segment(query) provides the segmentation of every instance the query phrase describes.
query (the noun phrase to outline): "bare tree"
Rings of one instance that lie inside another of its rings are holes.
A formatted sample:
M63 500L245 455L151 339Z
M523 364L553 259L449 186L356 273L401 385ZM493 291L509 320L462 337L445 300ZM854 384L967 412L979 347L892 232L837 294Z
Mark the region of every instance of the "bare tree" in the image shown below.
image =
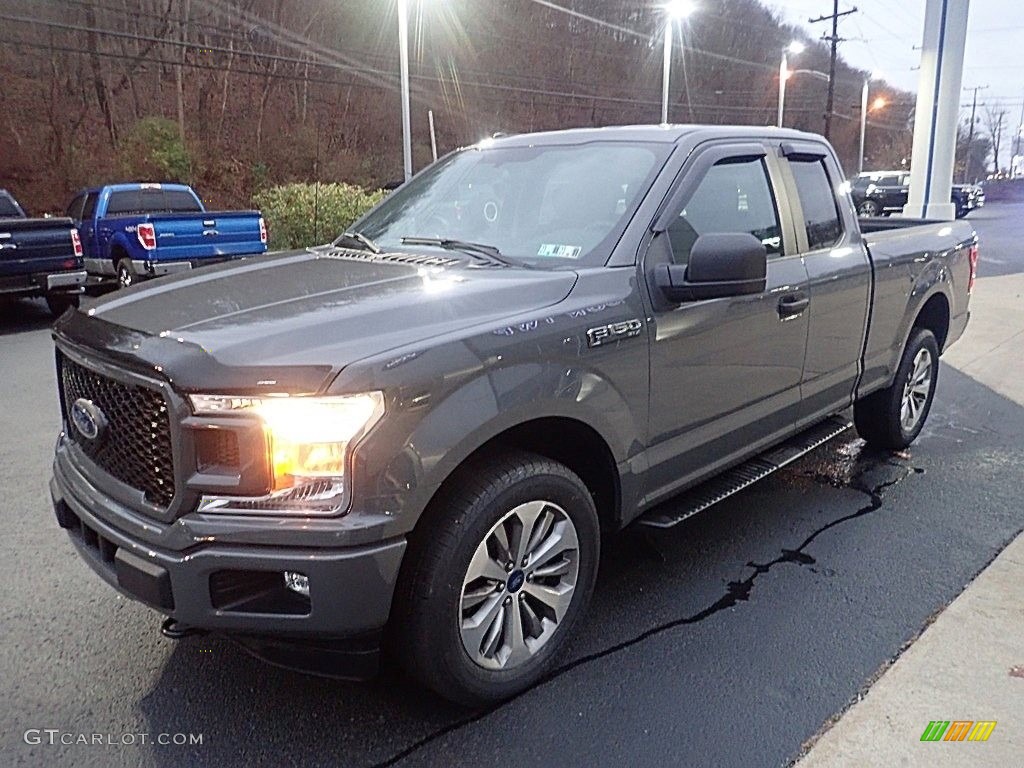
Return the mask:
M1006 109L1000 109L994 105L986 105L985 110L985 119L992 145L993 159L993 174L998 174L1000 170L1000 166L999 159L1003 125L1006 114Z

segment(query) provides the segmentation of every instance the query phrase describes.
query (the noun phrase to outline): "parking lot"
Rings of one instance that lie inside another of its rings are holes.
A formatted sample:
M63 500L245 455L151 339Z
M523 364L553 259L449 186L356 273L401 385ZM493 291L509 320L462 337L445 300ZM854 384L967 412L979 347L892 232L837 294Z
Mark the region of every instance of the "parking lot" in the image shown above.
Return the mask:
M372 683L356 684L303 676L256 661L224 638L192 638L175 643L159 635L159 615L114 593L82 562L53 518L47 491L48 466L59 422L47 315L43 303L23 302L0 308L0 489L0 559L5 575L0 617L7 652L0 659L0 765L330 765L363 766L460 764L523 765L786 765L828 720L842 711L1024 526L1018 491L1024 481L1024 409L951 366L944 364L929 425L909 454L892 455L868 452L852 431L779 473L667 532L629 531L607 544L593 605L561 667L545 682L491 711L462 711L427 693L390 668ZM971 215L982 238L981 283L1024 272L1024 204L993 204ZM202 744L26 744L28 729L53 729L72 734L202 734ZM983 294L971 308L985 312Z

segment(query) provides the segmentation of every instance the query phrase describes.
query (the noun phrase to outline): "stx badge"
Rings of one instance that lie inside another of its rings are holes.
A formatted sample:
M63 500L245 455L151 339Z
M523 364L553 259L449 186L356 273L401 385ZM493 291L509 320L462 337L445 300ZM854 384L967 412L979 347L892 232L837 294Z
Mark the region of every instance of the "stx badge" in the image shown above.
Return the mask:
M586 333L589 347L595 347L623 339L631 338L640 335L642 328L642 323L638 318L609 324L588 329Z

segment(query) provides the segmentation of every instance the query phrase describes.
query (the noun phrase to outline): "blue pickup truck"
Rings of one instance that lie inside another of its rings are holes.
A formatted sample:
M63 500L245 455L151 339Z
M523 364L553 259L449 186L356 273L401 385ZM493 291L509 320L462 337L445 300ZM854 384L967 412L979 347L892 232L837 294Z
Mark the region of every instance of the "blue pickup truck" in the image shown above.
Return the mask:
M85 254L85 267L92 281L116 277L119 287L128 287L140 279L180 272L246 255L264 253L267 248L267 228L259 211L207 211L192 188L182 184L126 183L81 190L67 208L67 215L77 224Z

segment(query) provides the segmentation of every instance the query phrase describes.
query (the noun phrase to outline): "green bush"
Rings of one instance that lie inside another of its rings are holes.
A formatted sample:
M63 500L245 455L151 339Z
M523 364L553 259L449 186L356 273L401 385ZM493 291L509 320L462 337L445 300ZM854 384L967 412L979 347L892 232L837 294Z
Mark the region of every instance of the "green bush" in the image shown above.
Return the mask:
M179 181L187 183L191 181L192 160L175 122L160 117L150 117L138 121L120 143L118 151L122 168L129 178L134 180Z
M331 241L343 232L362 214L385 196L383 191L368 192L359 187L342 183L326 184L295 183L265 189L254 196L254 203L261 211L268 225L270 240L269 247L273 250L307 247Z

